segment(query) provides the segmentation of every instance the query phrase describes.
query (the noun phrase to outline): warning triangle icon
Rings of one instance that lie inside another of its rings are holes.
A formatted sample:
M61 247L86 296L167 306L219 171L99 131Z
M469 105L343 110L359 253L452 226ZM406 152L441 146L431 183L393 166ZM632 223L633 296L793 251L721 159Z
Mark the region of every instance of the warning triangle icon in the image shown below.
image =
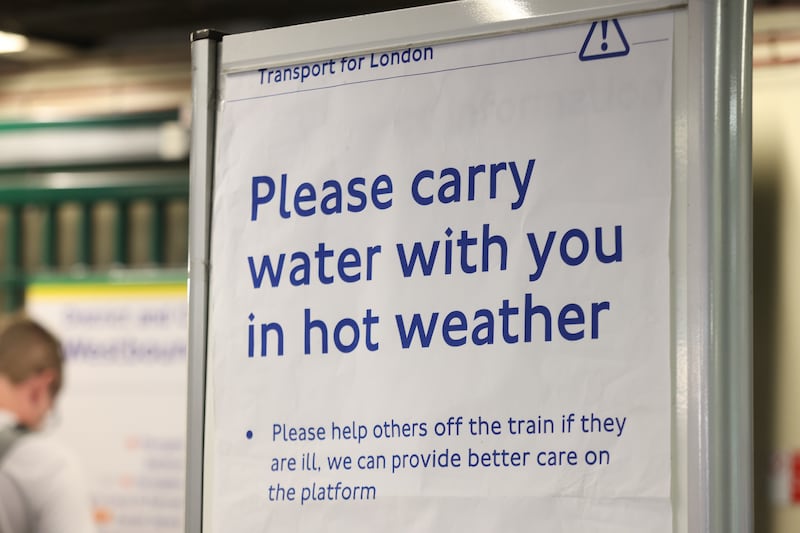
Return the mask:
M624 35L617 19L612 19L593 22L579 54L579 60L586 61L624 56L629 53L630 47Z

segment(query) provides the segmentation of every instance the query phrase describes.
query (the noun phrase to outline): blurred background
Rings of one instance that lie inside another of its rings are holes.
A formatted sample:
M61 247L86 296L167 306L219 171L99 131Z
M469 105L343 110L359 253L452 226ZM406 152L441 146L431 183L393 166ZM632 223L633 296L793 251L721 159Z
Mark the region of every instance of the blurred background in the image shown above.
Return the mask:
M754 414L754 488L756 532L785 533L800 531L800 357L800 285L797 273L800 269L800 166L800 2L757 2L754 11L753 85L753 196L754 338L753 356Z
M302 1L192 0L5 0L0 8L0 310L26 309L64 337L72 368L62 402L61 426L54 429L84 457L94 493L97 521L103 533L182 531L182 465L185 388L185 290L188 231L188 155L191 99L190 32L204 27L235 33L434 3L422 1L378 0ZM755 532L800 532L800 385L800 230L800 0L755 1L753 62L754 352ZM137 419L147 419L149 424L119 423Z
M22 304L27 280L32 274L79 271L101 273L118 267L184 269L187 255L188 134L191 87L189 32L210 27L229 34L418 5L426 2L403 0L347 0L335 3L323 1L178 0L166 3L155 0L8 0L0 8L0 54L0 231L5 238L0 254L3 270L0 282L0 307L12 310Z

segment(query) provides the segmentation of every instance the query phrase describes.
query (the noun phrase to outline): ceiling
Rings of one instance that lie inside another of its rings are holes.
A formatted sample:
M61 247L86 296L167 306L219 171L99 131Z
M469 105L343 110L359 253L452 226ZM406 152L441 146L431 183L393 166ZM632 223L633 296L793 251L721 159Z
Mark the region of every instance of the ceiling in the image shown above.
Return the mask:
M240 32L415 6L438 2L431 0L244 0L3 0L0 10L0 30L20 33L30 37L73 47L82 50L119 46L123 43L140 43L147 40L187 42L190 31L209 27L226 32Z
M32 37L83 48L105 46L120 42L136 42L148 37L160 39L184 37L192 30L211 27L224 31L245 31L402 8L435 3L443 0L164 0L3 0L0 10L0 30L21 33ZM755 0L758 6L800 4L800 0Z
M2 0L0 7L0 31L19 33L29 37L40 54L16 55L0 55L0 70L8 70L9 66L20 65L68 56L81 56L146 47L163 49L170 46L188 53L188 36L195 29L212 28L228 33L240 32L436 3L443 0L156 0ZM756 7L768 10L800 5L800 0L755 0Z
M157 54L161 57L174 56L189 58L189 34L198 29L212 28L227 33L235 33L438 3L443 0L139 0L1 0L0 5L0 31L23 34L31 41L25 53L0 54L0 75L46 68L56 63L107 56Z

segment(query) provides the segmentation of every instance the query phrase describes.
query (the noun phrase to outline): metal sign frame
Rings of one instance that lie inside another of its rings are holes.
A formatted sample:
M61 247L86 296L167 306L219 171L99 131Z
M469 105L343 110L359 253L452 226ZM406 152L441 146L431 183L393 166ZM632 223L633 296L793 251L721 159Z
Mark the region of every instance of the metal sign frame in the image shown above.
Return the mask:
M206 428L206 356L210 234L217 115L221 104L217 90L227 74L259 67L284 65L415 44L447 42L666 10L675 12L673 82L672 204L670 226L672 372L672 480L673 532L751 533L752 529L752 405L751 112L752 0L514 0L515 10L497 9L502 2L487 0L462 0L455 2L372 15L228 36L206 29L192 35L193 119L190 167L189 342L189 378L186 498L186 532L203 532L205 439L213 428Z

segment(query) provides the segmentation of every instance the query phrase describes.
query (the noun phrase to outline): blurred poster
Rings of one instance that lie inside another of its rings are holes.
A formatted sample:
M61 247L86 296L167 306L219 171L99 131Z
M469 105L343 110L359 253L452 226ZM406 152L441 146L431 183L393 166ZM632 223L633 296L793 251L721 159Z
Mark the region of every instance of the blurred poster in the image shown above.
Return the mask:
M50 430L78 455L85 467L99 533L175 533L183 531L183 506L184 500L187 308L185 282L127 283L41 282L28 287L26 303L27 312L59 336L64 346L66 360L65 385L57 402Z

